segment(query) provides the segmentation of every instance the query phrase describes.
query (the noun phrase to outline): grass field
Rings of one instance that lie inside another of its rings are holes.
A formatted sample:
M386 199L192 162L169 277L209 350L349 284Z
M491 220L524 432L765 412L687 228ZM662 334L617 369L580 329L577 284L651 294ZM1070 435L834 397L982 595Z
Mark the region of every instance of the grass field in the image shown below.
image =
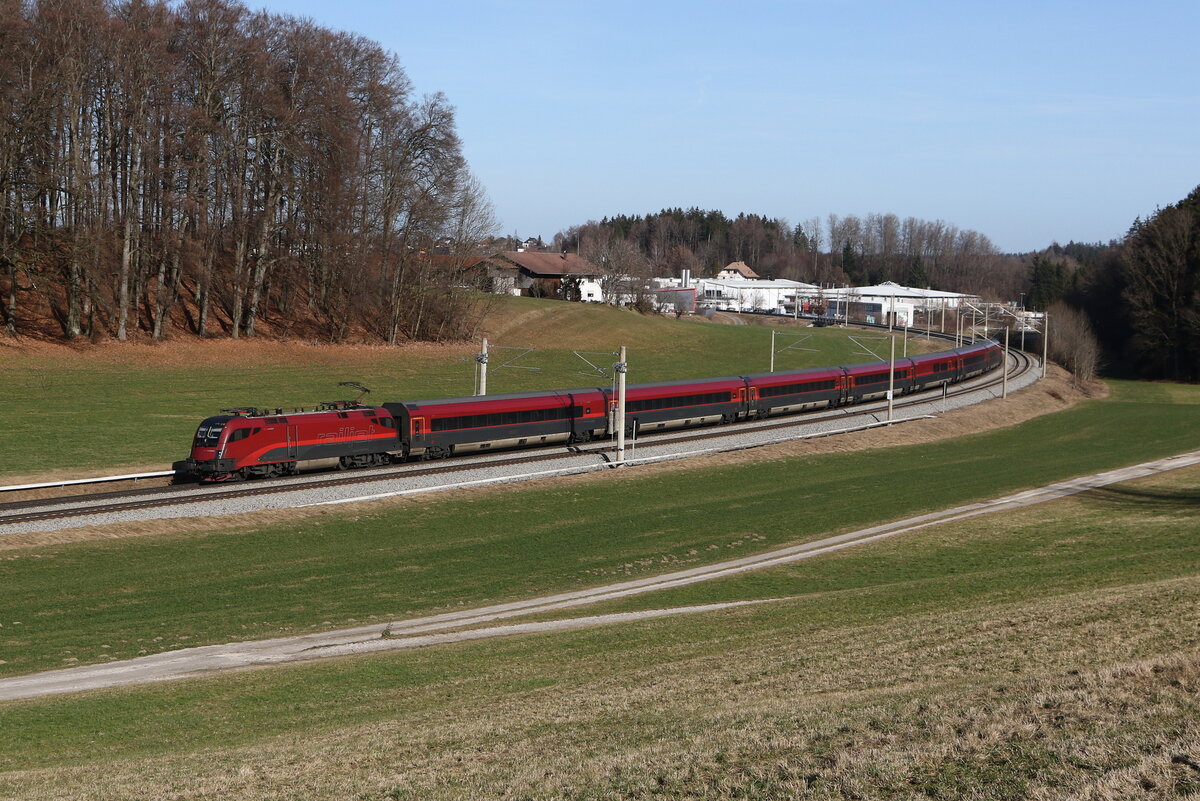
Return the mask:
M935 444L713 468L701 467L649 476L610 476L593 484L527 488L473 498L373 506L352 515L331 512L320 517L229 532L223 530L12 551L0 565L0 586L5 586L5 654L0 676L194 645L266 637L442 609L452 604L492 602L604 583L763 550L1073 476L1200 447L1200 403L1178 403L1152 385L1125 384L1112 397L1011 428Z
M657 596L658 605L727 597L773 597L774 603L705 615L276 669L160 686L3 705L0 719L7 740L0 759L0 795L16 798L572 798L1006 798L1184 796L1200 791L1194 759L1200 738L1200 544L1195 517L1200 470L1192 469L1024 510L1002 520L983 518L702 587L685 596Z
M1194 797L1200 791L1200 471L1194 467L1006 514L977 518L742 576L583 608L581 615L755 599L764 603L723 611L273 668L158 685L0 704L0 799L641 799L664 798L968 799ZM174 533L0 550L0 677L215 642L256 639L540 595L700 565L1200 447L1200 388L1117 382L1110 396L1008 428L913 446L601 477L463 496L379 504L282 522L225 526L183 525ZM557 334L562 358L606 318L556 320L554 307L517 304L496 318L530 340ZM651 325L714 332L713 353L761 347L734 328L654 319ZM331 374L346 361L318 348L310 363ZM117 389L121 358L93 368ZM666 334L646 328L644 348Z
M187 342L156 345L110 344L86 350L0 345L4 392L0 394L0 477L52 473L114 473L129 465L167 469L172 461L184 458L198 421L225 408L244 406L295 408L357 394L337 383L357 380L373 390L367 402L470 395L474 389L475 345L346 348L262 342ZM640 382L768 371L772 332L762 326L732 326L644 315L612 308L523 298L499 298L487 322L492 351L489 392L498 393L607 384L574 351L581 351L594 365L610 367L621 344L629 347L630 381ZM794 335L777 338L777 370L873 360L840 330L786 327ZM886 358L886 345L876 333L849 332ZM914 337L908 343L914 351L943 348ZM783 349L802 337L805 350Z

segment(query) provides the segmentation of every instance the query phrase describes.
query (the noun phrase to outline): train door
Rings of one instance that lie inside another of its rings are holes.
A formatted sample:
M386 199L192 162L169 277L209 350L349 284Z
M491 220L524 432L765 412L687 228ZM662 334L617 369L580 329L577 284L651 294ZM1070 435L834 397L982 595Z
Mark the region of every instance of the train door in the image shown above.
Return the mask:
M419 417L412 417L410 425L411 446L424 446L423 439L427 431L425 418Z
M286 434L288 457L289 460L296 460L298 457L298 446L299 442L298 425L292 425L290 424L286 426Z

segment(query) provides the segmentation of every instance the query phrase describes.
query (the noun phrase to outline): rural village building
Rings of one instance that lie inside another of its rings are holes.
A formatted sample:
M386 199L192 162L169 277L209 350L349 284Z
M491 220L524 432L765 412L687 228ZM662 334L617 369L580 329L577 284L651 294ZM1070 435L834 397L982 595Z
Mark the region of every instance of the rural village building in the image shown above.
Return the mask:
M560 292L564 281L577 282L580 300L584 302L605 302L601 281L608 275L605 271L576 254L566 254L530 251L511 251L497 254L481 261L477 268L484 271L488 289L497 294L524 295L534 294L539 287L543 292L551 294Z
M825 287L784 279L762 279L744 262L733 262L718 272L717 278L694 280L687 270L680 278L653 278L647 284L660 310L696 311L706 309L726 311L810 315L832 317L861 316L870 321L886 321L890 315L897 325L911 325L916 312L954 311L969 304L980 304L980 296L903 286L892 282L866 287ZM487 290L500 294L562 296L564 284L573 286L582 302L630 303L635 295L630 285L632 279L613 275L576 254L535 251L511 251L480 259L473 269L481 272Z

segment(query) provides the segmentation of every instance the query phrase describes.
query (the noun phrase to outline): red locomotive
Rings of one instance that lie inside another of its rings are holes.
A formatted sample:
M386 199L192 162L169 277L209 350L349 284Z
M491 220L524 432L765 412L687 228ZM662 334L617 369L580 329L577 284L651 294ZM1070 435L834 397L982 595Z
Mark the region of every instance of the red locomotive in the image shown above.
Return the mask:
M222 415L205 418L198 427L189 459L173 464L177 473L198 475L202 481L223 481L231 479L293 475L303 470L327 467L345 468L384 465L403 456L403 447L392 415L384 408L361 406L352 402L332 402L314 411L285 413L281 409L263 410L252 408L226 409Z

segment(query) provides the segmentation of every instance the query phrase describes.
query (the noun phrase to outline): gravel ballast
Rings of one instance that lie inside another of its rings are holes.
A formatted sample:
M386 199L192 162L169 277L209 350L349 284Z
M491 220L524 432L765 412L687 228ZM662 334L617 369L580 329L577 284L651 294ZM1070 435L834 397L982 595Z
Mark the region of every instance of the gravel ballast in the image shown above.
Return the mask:
M264 511L341 504L577 474L611 469L634 470L641 465L747 449L793 440L812 438L923 419L1001 397L1000 387L984 387L942 398L939 393L927 401L895 411L892 423L887 422L886 401L841 408L832 418L815 421L804 415L796 415L794 425L777 427L789 418L782 417L711 430L712 435L699 442L693 436L705 429L687 429L684 436L661 436L626 443L625 465L613 465L611 448L578 451L572 457L562 458L563 447L552 450L559 458L503 465L482 457L461 458L442 463L460 468L453 472L417 475L416 470L429 464L413 464L413 474L391 471L372 482L305 488L329 478L325 473L290 479L285 492L259 493L264 484L251 481L220 497L205 497L205 488L180 488L180 493L195 496L195 501L156 507L19 523L0 526L0 536L141 521L245 514ZM1037 382L1041 368L1032 368L1009 380L1010 394ZM42 507L46 511L83 505L83 501L54 507Z

